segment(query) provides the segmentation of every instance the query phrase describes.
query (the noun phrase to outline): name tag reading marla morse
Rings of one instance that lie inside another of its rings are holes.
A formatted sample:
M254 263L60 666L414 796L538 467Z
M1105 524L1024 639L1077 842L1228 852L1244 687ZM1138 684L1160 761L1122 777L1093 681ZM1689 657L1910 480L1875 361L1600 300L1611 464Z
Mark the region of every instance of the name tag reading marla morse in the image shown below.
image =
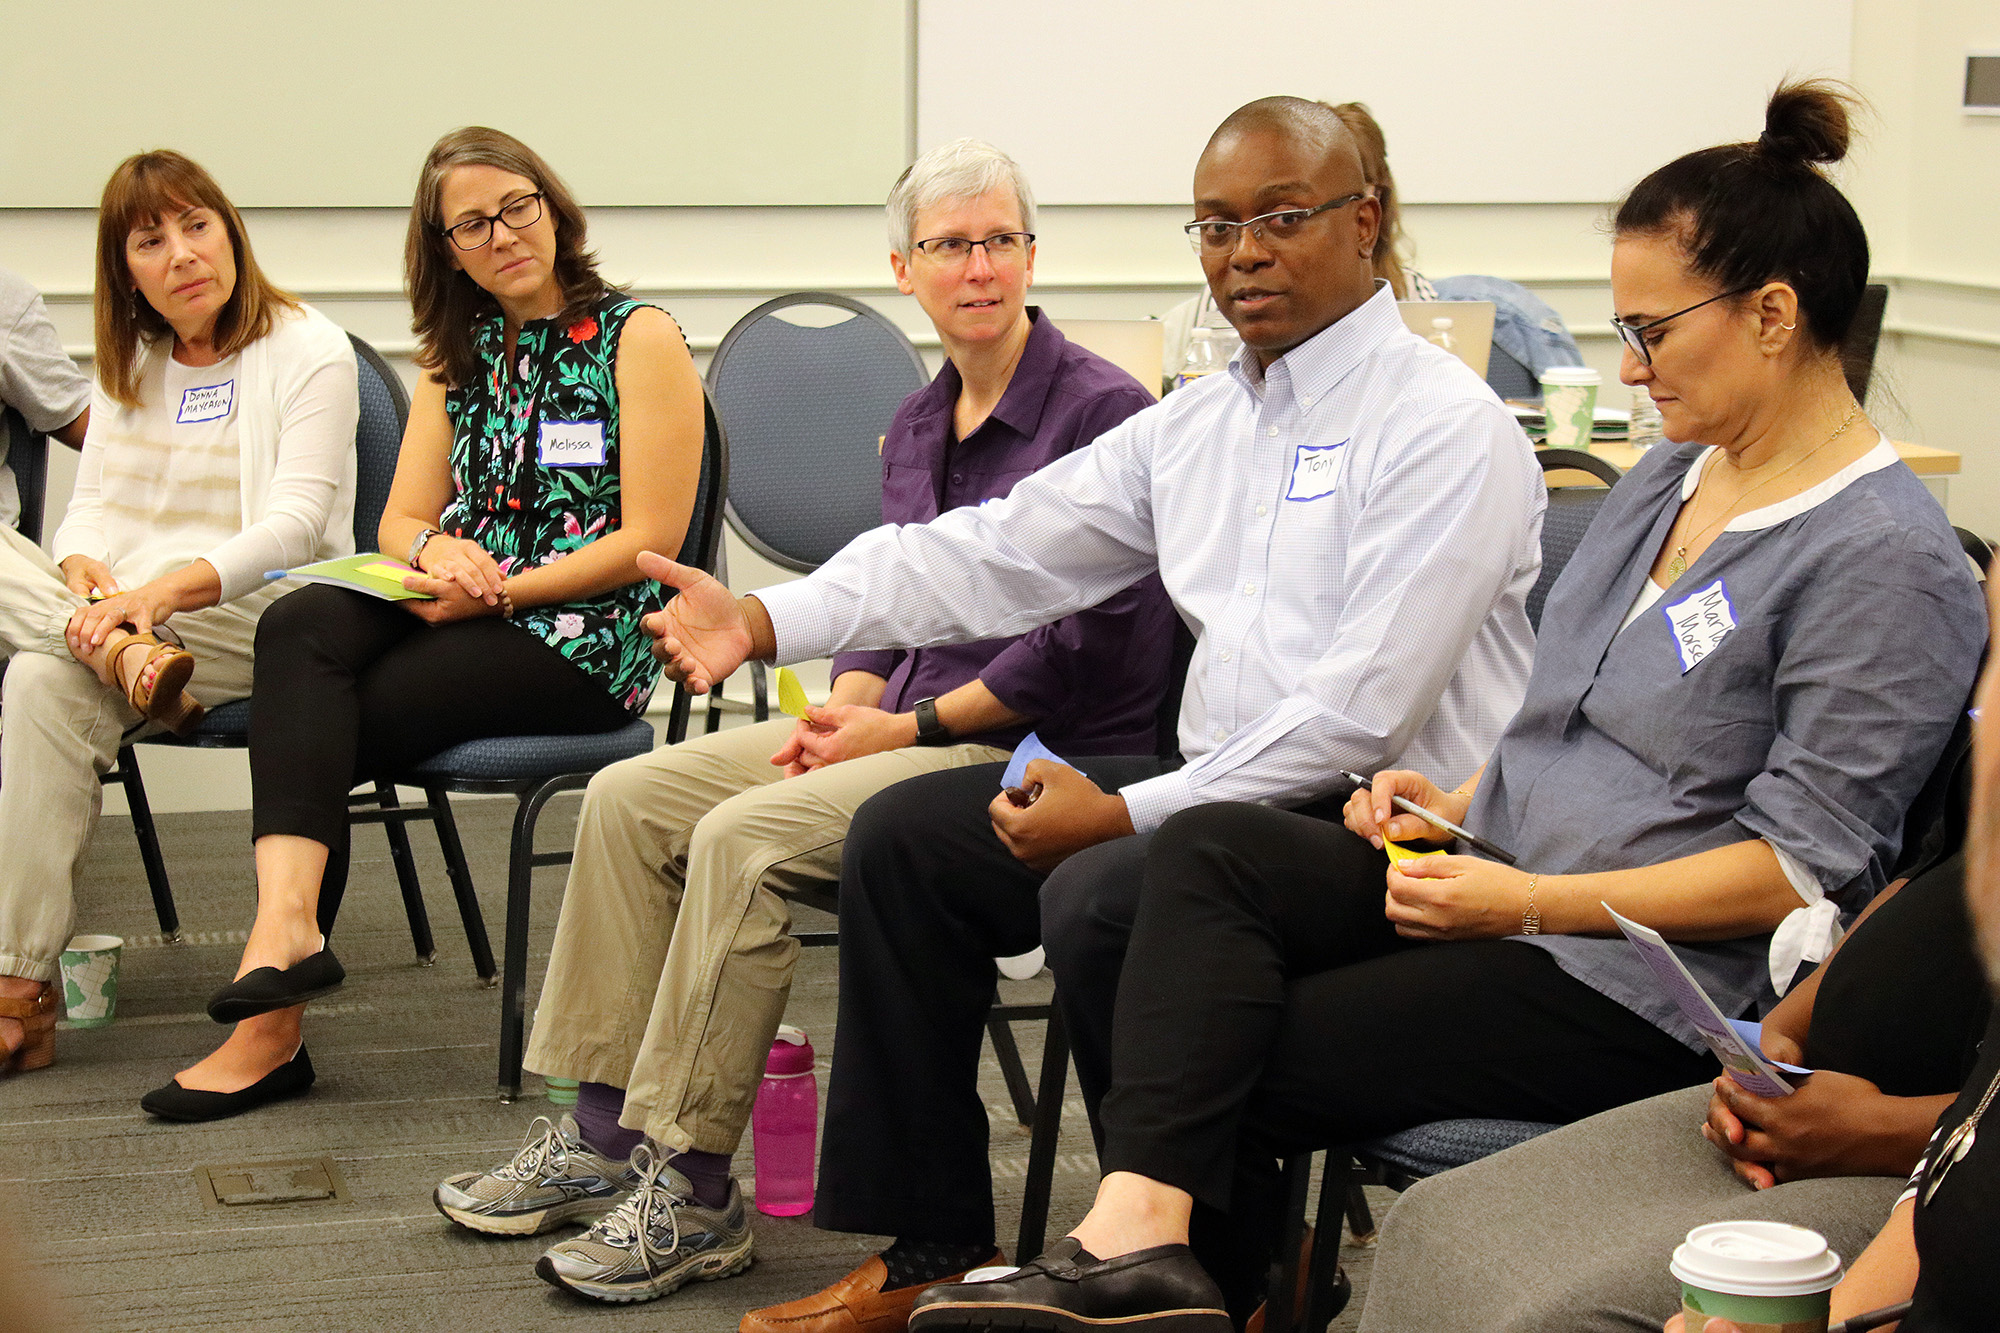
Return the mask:
M190 388L184 391L176 418L177 424L199 423L223 419L232 411L233 403L234 379L219 384Z
M576 467L602 465L605 461L604 425L600 422L542 422L539 427L538 460L542 465L552 467Z
M1286 495L1287 501L1306 501L1318 499L1334 493L1341 454L1348 441L1327 446L1302 445L1298 448Z
M1724 582L1719 579L1680 602L1664 607L1663 612L1674 636L1684 675L1708 656L1737 625Z

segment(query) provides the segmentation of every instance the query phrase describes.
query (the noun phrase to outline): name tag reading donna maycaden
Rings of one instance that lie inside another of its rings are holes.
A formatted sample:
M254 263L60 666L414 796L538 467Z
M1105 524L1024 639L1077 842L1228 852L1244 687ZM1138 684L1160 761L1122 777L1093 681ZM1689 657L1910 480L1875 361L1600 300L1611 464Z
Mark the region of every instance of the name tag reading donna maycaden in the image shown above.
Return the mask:
M1664 607L1663 612L1669 625L1686 674L1708 656L1737 625L1724 582L1719 579L1681 601Z
M233 407L234 379L219 384L190 388L184 391L176 418L177 424L201 423L226 418Z
M604 427L602 422L542 422L539 427L538 444L538 462L547 467L577 467L602 465L605 460Z
M1342 452L1348 442L1344 440L1336 444L1325 446L1302 445L1298 447L1286 495L1287 501L1308 501L1334 494Z

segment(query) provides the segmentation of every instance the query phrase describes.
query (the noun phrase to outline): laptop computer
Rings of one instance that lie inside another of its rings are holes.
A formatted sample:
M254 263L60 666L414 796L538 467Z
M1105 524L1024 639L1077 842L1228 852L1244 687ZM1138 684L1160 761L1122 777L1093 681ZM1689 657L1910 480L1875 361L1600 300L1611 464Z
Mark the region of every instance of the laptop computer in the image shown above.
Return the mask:
M1397 305L1407 327L1419 336L1435 342L1442 335L1449 337L1449 349L1482 379L1486 377L1495 320L1495 306L1491 301L1402 301ZM1439 325L1440 320L1450 321L1448 325Z

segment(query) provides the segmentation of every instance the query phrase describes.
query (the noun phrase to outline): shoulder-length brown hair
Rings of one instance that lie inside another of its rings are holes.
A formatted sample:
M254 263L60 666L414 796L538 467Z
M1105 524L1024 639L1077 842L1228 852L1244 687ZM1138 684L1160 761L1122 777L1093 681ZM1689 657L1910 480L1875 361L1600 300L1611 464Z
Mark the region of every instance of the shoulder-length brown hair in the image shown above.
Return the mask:
M1381 208L1381 220L1371 261L1377 276L1388 281L1398 299L1410 299L1409 282L1401 254L1405 241L1400 219L1400 200L1387 159L1385 134L1365 103L1348 102L1330 106L1354 138L1362 164L1365 183L1370 186Z
M216 352L226 357L269 333L279 311L298 308L298 299L271 283L258 267L240 214L208 172L183 154L169 150L156 150L129 157L113 171L100 200L97 237L97 270L93 305L97 379L112 398L127 407L140 406L138 385L145 346L173 332L167 322L137 291L125 258L130 232L192 207L210 208L220 216L231 240L236 272L235 290L218 315L214 338Z
M476 321L499 311L497 302L451 261L449 239L443 234L442 189L446 174L455 167L485 164L531 180L554 220L556 247L554 274L564 300L564 316L579 317L610 288L597 272L595 254L585 249L585 215L563 180L531 149L510 134L476 125L450 131L432 147L423 165L408 223L405 254L406 282L418 345L413 360L451 385L464 385L478 373L473 337Z

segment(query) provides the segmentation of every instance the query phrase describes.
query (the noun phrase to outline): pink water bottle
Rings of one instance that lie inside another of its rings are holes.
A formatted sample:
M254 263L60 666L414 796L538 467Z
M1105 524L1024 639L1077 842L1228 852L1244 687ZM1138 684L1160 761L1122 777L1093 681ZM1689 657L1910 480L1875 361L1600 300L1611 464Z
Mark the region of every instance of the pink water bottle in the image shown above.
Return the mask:
M809 1212L813 1205L818 1090L813 1070L814 1052L803 1030L780 1025L767 1060L767 1070L756 1097L752 1113L756 1207L761 1211L775 1216L796 1216Z

